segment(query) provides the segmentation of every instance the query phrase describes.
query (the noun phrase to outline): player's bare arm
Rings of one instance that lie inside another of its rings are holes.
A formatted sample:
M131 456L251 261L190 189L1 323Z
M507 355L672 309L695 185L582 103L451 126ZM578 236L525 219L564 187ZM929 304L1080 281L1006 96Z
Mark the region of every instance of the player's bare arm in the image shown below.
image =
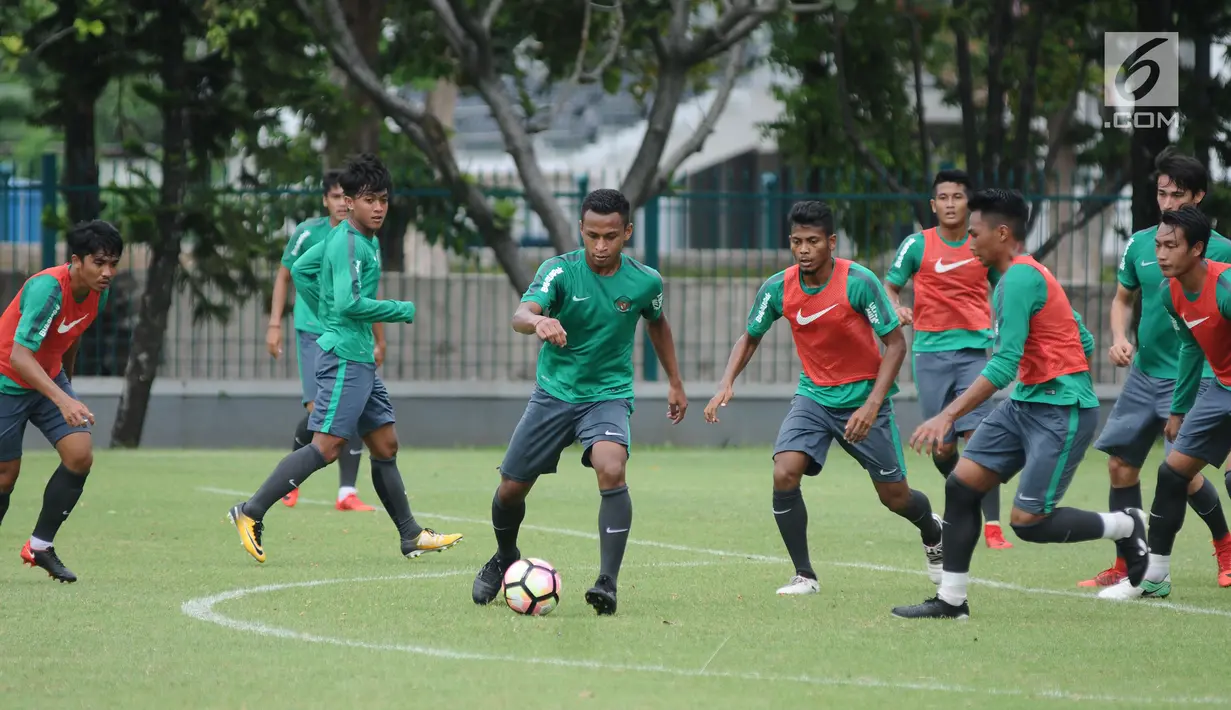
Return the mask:
M667 417L676 425L683 420L688 404L679 370L671 328L665 314L655 320L647 321L647 334L652 344L659 361L668 377L669 388Z
M904 361L907 349L905 339L900 326L879 337L886 348L871 392L866 402L850 416L845 429L844 438L851 443L857 443L865 439L875 422L880 409L883 404L889 390L896 378Z
M1117 290L1112 302L1110 314L1110 320L1113 342L1109 349L1109 359L1114 366L1121 367L1128 367L1132 362L1135 347L1129 342L1127 335L1128 329L1131 319L1133 305L1138 291L1126 288L1123 284L1117 284Z
M33 351L19 343L14 342L10 363L23 380L28 383L37 391L55 403L70 426L80 426L87 423L94 424L94 416L83 403L72 398L55 383L38 362Z
M891 305L894 309L901 324L904 326L913 324L913 310L908 307L904 307L901 303L901 287L886 279L883 283Z
M384 324L379 322L372 325L375 344L374 349L375 362L378 368L383 364L386 351L386 342L384 328Z
M962 395L956 399L938 415L920 425L911 436L909 447L920 453L930 453L940 447L946 435L956 420L972 411L995 394L998 388L985 376L980 375Z
M266 336L267 349L272 357L277 358L281 355L283 348L283 340L281 328L285 304L291 281L291 271L284 265L280 265L274 280L269 319Z
M733 397L733 384L751 360L761 341L761 337L754 337L745 331L736 342L732 350L717 392L707 405L704 411L705 420L710 423L716 423L720 421L717 415L718 408L725 407Z
M512 319L512 327L516 332L527 335L536 335L542 340L550 343L559 347L565 347L567 342L565 331L557 319L544 316L542 307L537 303L526 300L519 305Z

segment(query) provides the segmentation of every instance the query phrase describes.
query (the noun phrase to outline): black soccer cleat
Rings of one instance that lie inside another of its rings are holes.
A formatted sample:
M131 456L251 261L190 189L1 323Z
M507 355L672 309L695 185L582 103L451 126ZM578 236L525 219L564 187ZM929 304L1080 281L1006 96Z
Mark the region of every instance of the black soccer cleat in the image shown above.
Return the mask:
M77 577L72 571L68 569L58 557L53 546L43 550L32 550L28 540L21 550L21 556L23 563L29 566L42 568L54 579L62 583L72 583L77 581Z
M1147 539L1146 514L1140 508L1126 508L1123 512L1129 515L1133 522L1133 532L1129 537L1119 541L1118 550L1123 556L1126 564L1127 577L1132 587L1139 587L1146 573L1148 566L1149 549Z
M592 606L598 615L614 615L617 609L616 590L616 582L608 575L602 574L597 579L594 586L585 593L585 601Z
M485 605L491 603L498 595L503 585L503 578L506 571L520 556L519 550L514 557L507 559L502 559L498 553L492 556L475 577L472 589L472 599L476 605Z
M970 614L968 603L964 601L959 607L948 603L936 596L916 605L895 607L892 611L893 616L906 619L950 619L961 620L969 618Z

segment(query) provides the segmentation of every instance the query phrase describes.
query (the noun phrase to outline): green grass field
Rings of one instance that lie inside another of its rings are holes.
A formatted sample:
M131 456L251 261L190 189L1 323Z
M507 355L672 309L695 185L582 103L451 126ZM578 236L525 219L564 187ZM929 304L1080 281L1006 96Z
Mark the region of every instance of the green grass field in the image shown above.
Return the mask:
M804 485L822 594L780 599L773 593L792 574L770 512L769 450L636 450L629 475L635 510L633 536L620 579L619 616L598 618L581 598L597 571L597 496L593 476L570 451L559 475L544 478L529 500L521 550L557 565L565 583L563 603L547 618L518 617L500 603L480 609L469 600L472 576L495 548L488 517L500 451L404 451L399 458L419 522L468 537L453 550L411 561L399 556L397 536L385 513L339 513L332 508L337 468L321 471L305 485L297 509L277 505L266 518L266 564L258 565L243 551L225 510L258 486L282 452L100 451L83 499L57 539L57 548L81 581L65 586L19 564L18 549L32 527L53 457L29 455L0 537L0 638L6 662L0 665L0 708L535 708L781 708L804 702L812 707L1009 708L1223 704L1231 591L1217 588L1208 532L1191 511L1172 560L1175 591L1168 602L1103 603L1074 583L1106 566L1113 553L1110 543L1039 546L1019 542L1009 551L976 550L968 622L910 622L890 617L889 608L933 595L915 528L880 507L867 477L835 446L827 470ZM1091 451L1064 503L1103 510L1108 495L1104 455ZM910 458L911 480L943 510L943 481L924 458ZM360 496L376 505L364 461ZM1146 474L1145 495L1152 495L1153 473Z

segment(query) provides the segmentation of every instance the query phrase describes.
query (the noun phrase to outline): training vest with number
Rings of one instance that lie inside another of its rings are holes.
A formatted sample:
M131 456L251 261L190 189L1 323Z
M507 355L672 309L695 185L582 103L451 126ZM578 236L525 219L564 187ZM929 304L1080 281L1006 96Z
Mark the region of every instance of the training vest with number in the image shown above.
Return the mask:
M807 294L801 285L798 265L790 266L783 275L783 316L788 320L804 372L813 383L819 386L834 386L876 378L881 362L881 354L874 332L863 314L852 307L847 294L850 260L834 258L833 272L828 283L818 294ZM887 314L874 314L866 317L886 318Z
M63 355L95 320L98 314L100 293L92 289L82 302L75 301L71 290L69 265L64 264L41 271L28 279L0 317L0 373L22 387L33 390L33 386L22 379L10 362L18 326L21 319L21 298L26 286L33 279L46 275L56 278L60 286L61 294L60 302L40 323L41 345L34 353L35 358L43 370L53 379L61 372ZM43 304L29 304L33 308L40 308Z
M1203 287L1196 301L1190 301L1185 297L1182 287L1177 279L1170 279L1169 292L1174 310L1178 317L1183 319L1188 329L1201 348L1219 382L1231 386L1231 323L1220 312L1217 301L1217 285L1222 274L1231 268L1231 264L1206 261L1207 273Z
M942 239L935 228L922 231L924 247L920 266L914 276L914 318L913 327L916 331L939 332L958 330L977 331L991 329L991 322L987 268L973 254L968 239L960 246L951 246Z
M1032 316L1022 358L1019 365L1019 381L1026 385L1041 384L1065 375L1088 371L1089 366L1084 350L1078 325L1066 293L1048 269L1029 256L1019 256L1014 258L1012 263L1030 266L1041 274L1046 284L1047 296L1044 306Z

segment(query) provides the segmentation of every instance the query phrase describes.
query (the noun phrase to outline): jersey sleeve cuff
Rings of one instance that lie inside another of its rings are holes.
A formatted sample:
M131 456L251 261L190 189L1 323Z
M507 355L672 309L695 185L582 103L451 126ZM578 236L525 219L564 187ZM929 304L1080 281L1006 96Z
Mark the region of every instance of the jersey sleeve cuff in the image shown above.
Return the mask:
M908 279L908 276L901 276L897 274L891 273L886 275L885 282L893 285L898 288L902 288Z
M998 363L993 360L988 363L980 374L991 383L998 391L1007 386L1012 380L1012 375L1006 377Z
M15 337L14 342L34 352L37 352L41 346L41 341L35 342L19 337Z

